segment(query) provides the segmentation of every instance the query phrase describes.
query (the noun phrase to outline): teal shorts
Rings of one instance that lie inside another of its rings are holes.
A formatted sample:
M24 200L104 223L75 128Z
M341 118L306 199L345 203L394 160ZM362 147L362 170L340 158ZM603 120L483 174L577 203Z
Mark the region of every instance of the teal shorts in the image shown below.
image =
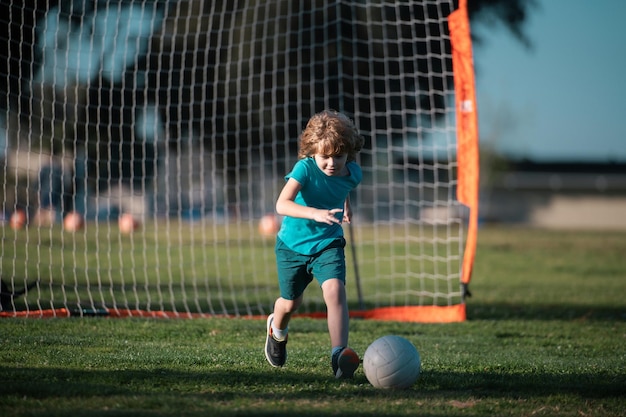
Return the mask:
M312 255L305 255L295 252L288 247L277 237L275 249L280 294L283 299L294 300L302 295L309 283L315 278L321 287L324 281L334 278L339 279L345 284L346 272L345 254L344 250L346 243L345 238L338 238L320 252Z

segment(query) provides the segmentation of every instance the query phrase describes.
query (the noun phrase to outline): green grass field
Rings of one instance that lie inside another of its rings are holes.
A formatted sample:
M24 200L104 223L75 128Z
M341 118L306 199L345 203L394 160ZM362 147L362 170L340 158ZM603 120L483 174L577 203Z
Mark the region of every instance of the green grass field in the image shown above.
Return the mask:
M269 367L263 355L265 321L246 319L131 319L89 318L27 319L0 319L0 416L242 416L247 415L294 416L626 416L626 232L580 232L544 231L513 228L481 228L479 242L466 323L424 324L351 320L351 346L361 354L376 337L395 333L411 340L422 354L422 373L416 384L408 390L390 391L372 388L359 368L354 380L335 381L330 374L328 338L325 321L299 318L291 323L288 364L280 370Z
M0 271L7 280L13 278L16 288L21 288L26 282L39 284L26 296L15 301L15 310L36 310L66 307L75 311L85 309L131 309L236 316L264 315L269 312L277 294L277 287L273 238L265 238L258 233L254 222L227 223L195 222L157 219L143 225L140 231L130 236L121 234L115 222L90 222L78 233L65 232L59 224L46 228L30 227L15 231L8 228L0 229ZM369 308L409 304L442 305L459 304L461 300L458 272L462 238L457 225L418 226L381 223L362 225L355 234L364 296L360 301L353 274L348 281L348 302L352 308ZM309 292L301 311L318 312L324 306L320 292ZM352 274L352 252L349 248L345 253Z

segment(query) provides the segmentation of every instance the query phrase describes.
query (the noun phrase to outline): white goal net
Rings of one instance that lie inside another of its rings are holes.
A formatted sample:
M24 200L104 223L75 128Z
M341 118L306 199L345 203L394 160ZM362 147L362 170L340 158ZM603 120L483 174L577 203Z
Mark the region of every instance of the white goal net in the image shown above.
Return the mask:
M358 159L365 178L352 197L355 217L351 226L346 225L349 305L354 314L418 307L444 309L465 304L461 275L468 210L457 201L457 123L448 17L457 5L454 1L294 1L108 0L28 1L3 3L0 19L0 165L1 239L2 315L55 315L252 316L269 314L278 291L274 260L272 227L260 231L261 220L269 220L285 175L296 161L298 136L310 116L326 107L342 111L352 118L367 142ZM300 312L312 315L325 312L320 290L309 288Z

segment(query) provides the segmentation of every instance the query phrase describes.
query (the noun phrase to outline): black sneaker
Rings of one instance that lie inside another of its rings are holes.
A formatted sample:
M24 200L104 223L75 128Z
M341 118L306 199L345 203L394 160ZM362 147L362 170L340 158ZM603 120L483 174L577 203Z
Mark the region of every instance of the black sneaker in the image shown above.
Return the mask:
M265 348L265 355L268 362L274 367L281 367L285 364L287 357L286 345L287 343L287 337L282 341L278 341L274 338L272 334L272 330L273 314L269 314L267 321L267 334Z
M338 379L346 379L353 378L354 374L360 363L360 359L355 351L348 347L344 347L333 355L331 362L334 376Z

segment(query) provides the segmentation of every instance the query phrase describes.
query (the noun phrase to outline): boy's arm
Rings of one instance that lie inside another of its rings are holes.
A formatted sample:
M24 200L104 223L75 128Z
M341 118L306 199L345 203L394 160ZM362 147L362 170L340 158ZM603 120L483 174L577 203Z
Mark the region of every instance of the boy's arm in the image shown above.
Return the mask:
M351 223L352 213L351 205L350 201L350 197L348 196L345 201L344 204L343 218L343 222L347 223Z
M309 219L328 224L337 223L341 222L335 217L335 213L341 212L342 208L337 208L328 210L305 206L298 204L294 201L302 186L294 178L289 178L278 197L276 204L276 211L279 215L292 217Z

